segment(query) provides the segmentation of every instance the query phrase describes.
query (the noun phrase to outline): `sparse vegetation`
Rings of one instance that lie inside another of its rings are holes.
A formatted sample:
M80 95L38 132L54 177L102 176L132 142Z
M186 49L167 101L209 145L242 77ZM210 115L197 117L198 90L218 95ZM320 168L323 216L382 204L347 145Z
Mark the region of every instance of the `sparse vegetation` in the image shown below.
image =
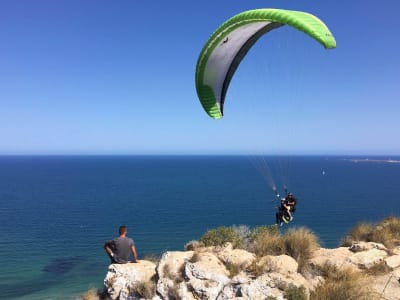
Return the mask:
M145 260L150 261L156 263L158 263L160 259L160 255L159 254L149 253L147 255L146 253L142 259Z
M369 275L371 275L375 276L387 274L391 272L392 270L386 263L385 261L381 261L381 262L375 264L370 268L365 270L365 272Z
M254 277L258 277L264 273L265 271L265 265L257 262L257 260L253 260L253 262L246 268L246 272L254 276Z
M94 288L92 289L90 289L81 296L81 300L98 300L102 299L100 297L101 294L99 290Z
M381 222L377 224L367 223L361 223L357 224L343 240L341 244L343 246L351 246L355 242L361 241L381 243L388 248L392 248L400 245L400 218L394 217L388 217Z
M199 261L200 260L200 256L201 256L199 251L195 251L192 256L190 260L189 261L189 262L194 263Z
M172 271L170 266L171 265L165 264L163 268L164 275L168 278L172 280L177 284L184 281L184 271L185 265L183 264L180 266L176 273Z
M285 253L284 244L281 236L277 227L275 226L261 226L255 228L251 233L250 238L251 244L248 250L252 251L259 257L267 255L280 255Z
M204 244L199 241L195 240L192 240L185 244L184 249L186 251L197 251L195 250L202 248L200 247L204 247Z
M241 242L241 240L239 236L232 227L229 227L221 226L219 227L208 231L200 238L200 242L201 242L206 246L222 246L226 243L231 242L234 248L240 246Z
M253 260L251 264L246 268L246 272L256 277L257 277L265 273L273 272L277 270L277 267L275 263L268 257L264 257L260 260L256 260L258 259Z
M317 268L318 274L324 278L324 281L317 286L315 290L311 292L310 297L311 300L345 300L350 299L371 300L378 299L370 288L371 284L371 279L362 272L349 268L339 268L329 263Z
M228 262L224 264L229 273L229 277L232 278L237 275L241 272L243 268L239 265L238 265L231 263Z
M307 229L303 227L298 229L289 229L287 233L283 237L285 250L285 254L286 254L294 258L298 263L300 272L305 266L315 251L320 247L317 236Z
M156 293L156 284L155 280L151 280L147 282L141 282L132 287L129 291L131 295L138 296L142 297L146 299L150 299L154 297Z
M285 289L284 294L285 299L292 300L306 300L307 298L306 290L304 286L302 286L298 287L292 284Z
M312 254L319 246L318 238L309 230L305 228L291 229L284 235L280 234L278 227L274 225L270 226L262 226L249 230L247 226L221 227L208 231L201 237L200 241L207 246L221 246L228 242L232 243L234 247L241 248L251 252L255 253L257 257L262 257L268 255L280 255L285 254L291 256L298 262L300 270L307 265L307 261L311 258ZM250 273L257 274L261 271L260 266L254 265L250 269Z

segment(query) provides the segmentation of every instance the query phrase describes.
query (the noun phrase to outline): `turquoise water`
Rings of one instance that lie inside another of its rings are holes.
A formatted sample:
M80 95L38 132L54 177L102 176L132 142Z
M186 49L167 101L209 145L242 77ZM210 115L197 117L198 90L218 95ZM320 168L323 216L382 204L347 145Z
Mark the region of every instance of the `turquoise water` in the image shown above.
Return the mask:
M129 234L135 241L140 258L149 253L160 253L166 250L182 250L185 243L198 238L208 229L222 225L245 224L251 227L274 223L274 196L264 176L269 171L280 187L284 181L299 198L298 209L292 226L306 226L316 233L325 247L336 247L347 231L359 221L377 221L389 215L400 216L400 164L380 162L353 162L340 157L268 157L263 159L234 156L89 156L10 157L2 156L0 160L0 258L1 265L0 282L0 299L74 299L91 287L101 287L109 263L102 249L104 241L116 236L119 225L124 224L128 226Z

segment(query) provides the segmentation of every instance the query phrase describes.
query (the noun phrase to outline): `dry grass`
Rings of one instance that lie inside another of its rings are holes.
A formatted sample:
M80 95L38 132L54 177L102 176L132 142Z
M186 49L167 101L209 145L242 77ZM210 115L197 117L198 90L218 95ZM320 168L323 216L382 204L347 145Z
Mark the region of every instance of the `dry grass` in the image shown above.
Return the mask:
M203 246L204 248L204 244L196 240L192 240L185 244L184 249L186 251L195 251L202 248Z
M252 235L252 251L259 257L270 255L280 255L285 254L294 258L299 265L300 272L306 266L308 261L312 256L314 251L318 249L320 246L317 236L307 229L303 227L296 229L290 229L283 235L279 234L279 232L268 228L261 228Z
M100 300L101 298L101 294L98 289L93 288L89 290L81 296L81 300Z
M229 278L232 278L240 273L243 269L243 267L239 265L228 262L224 263L225 267L229 273Z
M293 258L298 262L300 272L306 266L308 261L312 258L313 254L320 246L317 236L306 228L302 227L297 229L289 229L283 237L284 244L285 248L285 253Z
M265 273L273 272L277 270L277 266L269 257L265 257L260 261L256 260L258 259L253 260L251 264L246 268L246 272L256 277L258 277Z
M163 270L164 276L172 280L177 284L184 281L184 274L185 264L183 263L179 268L175 275L174 273L171 269L170 265L166 264L164 265Z
M151 280L147 282L142 282L137 284L129 290L130 294L133 295L137 295L146 299L150 299L154 297L156 293L156 285L155 280Z
M355 242L360 241L381 243L390 249L400 245L400 218L394 217L388 217L381 222L377 224L365 223L360 223L356 225L344 239L341 244L343 246L351 246Z
M310 293L310 300L352 300L350 299L359 300L373 300L378 299L377 295L369 288L372 282L370 278L363 273L350 268L338 268L333 265L327 264L318 268L318 274L324 277L324 282L318 285L316 289Z
M150 254L145 254L143 258L141 259L144 260L150 261L154 263L158 263L160 260L161 256L158 254L148 253Z
M380 261L382 262L377 263L370 268L365 270L365 273L369 275L376 276L387 274L391 272L392 270L386 263L385 261Z
M198 262L200 260L201 256L201 252L199 251L195 251L189 261L189 262L194 263Z
M270 255L280 255L285 253L285 246L282 237L277 229L273 229L269 227L264 226L258 227L252 232L251 237L251 246L249 250L253 252L259 257Z

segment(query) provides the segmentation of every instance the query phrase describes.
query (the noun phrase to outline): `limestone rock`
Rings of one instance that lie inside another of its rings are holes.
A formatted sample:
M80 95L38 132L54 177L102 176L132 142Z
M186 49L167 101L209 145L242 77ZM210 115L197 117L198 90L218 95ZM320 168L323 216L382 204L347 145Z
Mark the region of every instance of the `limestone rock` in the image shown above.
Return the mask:
M373 287L376 292L380 295L381 295L381 299L400 300L400 286L399 279L400 275L399 273L396 277L396 273L391 273L375 277L373 283Z
M233 249L231 243L227 243L225 247L218 251L218 249L216 252L217 256L222 262L226 264L230 264L242 267L244 268L250 265L255 258L255 254L249 252L245 250L239 249Z
M182 277L184 269L184 264L186 260L190 260L192 258L194 251L168 251L163 254L157 266L157 273L160 278L168 278L173 279L178 277Z
M367 251L359 252L349 257L349 261L360 268L364 269L368 269L372 267L374 265L382 261L387 256L387 252L383 250L380 250L376 248L373 248Z
M388 266L392 269L394 269L400 267L400 255L395 255L385 258L385 261L387 265Z
M345 266L349 267L350 265L352 268L349 258L351 256L355 254L346 247L340 247L335 249L331 249L321 248L316 251L315 252L313 257L310 261L311 265L321 266L325 264L326 263L333 265L337 267Z
M350 251L354 252L358 252L367 251L372 249L376 249L381 250L388 251L386 247L382 244L373 242L366 242L360 241L362 242L357 242L352 244L349 248Z
M271 297L276 299L283 300L283 296L282 292L276 285L273 279L269 275L263 274L265 275L260 276L254 280L253 280L247 284L242 285L240 290L240 294L242 297L242 299L250 300L253 299L264 299L268 297Z
M207 252L199 253L196 261L192 263L190 262L186 262L185 267L185 275L187 278L187 283L189 288L195 294L196 298L205 299L216 299L226 284L230 283L229 273L219 259L214 254Z
M113 299L126 299L129 294L130 290L137 284L150 281L156 273L155 268L156 267L154 263L149 261L141 260L137 263L117 264L111 264L108 269L108 272L104 280L104 284L110 297Z
M159 279L157 283L157 291L164 300L172 299L177 298L188 299L192 299L192 294L187 291L186 285L182 284L184 280L184 276L185 262L192 258L194 251L188 251L184 252L180 251L172 251L170 252L165 252L159 262L157 266L157 272Z
M234 249L228 244L222 247L208 247L198 248L194 251L175 251L165 252L157 266L149 261L142 260L138 263L122 264L110 264L104 283L111 299L130 300L139 300L134 292L141 285L158 278L156 285L157 294L151 300L173 300L177 299L194 300L246 300L271 298L284 300L284 290L293 285L299 287L304 286L307 296L323 280L313 268L303 270L302 274L298 273L298 263L291 257L286 255L272 256L266 256L259 259L253 254L244 250ZM381 294L384 299L400 299L400 256L399 249L386 249L382 244L374 243L358 243L351 251L346 246L334 249L318 249L311 260L312 265L321 266L328 262L338 268L351 267L355 269L368 269L380 262L384 262L391 268L391 272L387 274L374 276L372 288L376 294ZM258 266L263 268L263 272L252 272L246 271L246 267L256 260ZM239 266L239 273L230 279L234 272L229 272L229 264Z
M296 260L293 258L287 255L280 255L278 256L266 256L262 257L258 263L258 264L262 266L263 264L265 267L264 271L269 272L278 272L283 274L292 273L297 273L298 268L298 264Z

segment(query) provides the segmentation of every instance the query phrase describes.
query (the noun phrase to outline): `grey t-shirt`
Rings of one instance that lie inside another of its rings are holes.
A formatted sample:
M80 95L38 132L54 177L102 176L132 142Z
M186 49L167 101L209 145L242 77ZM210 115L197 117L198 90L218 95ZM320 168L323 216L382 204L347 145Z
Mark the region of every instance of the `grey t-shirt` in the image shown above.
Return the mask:
M117 263L125 263L129 262L130 252L131 254L131 248L134 244L133 240L131 238L125 237L117 237L112 240L111 243L114 255L113 260Z

